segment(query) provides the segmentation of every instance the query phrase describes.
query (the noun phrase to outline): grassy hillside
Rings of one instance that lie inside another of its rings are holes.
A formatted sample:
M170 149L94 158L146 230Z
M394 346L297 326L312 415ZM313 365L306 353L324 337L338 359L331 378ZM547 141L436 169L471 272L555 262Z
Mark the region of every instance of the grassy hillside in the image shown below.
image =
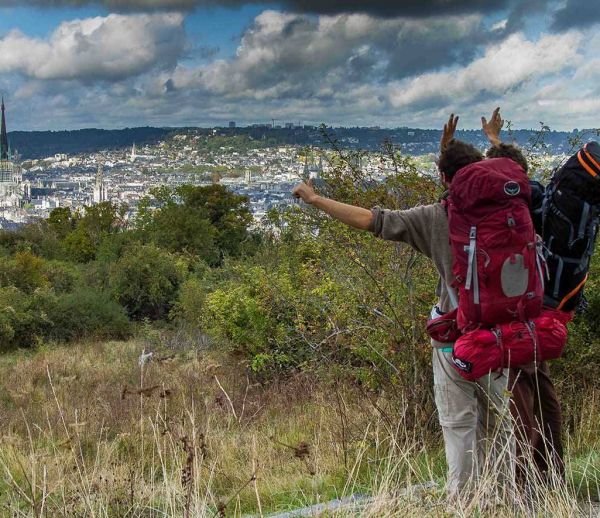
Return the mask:
M125 342L87 343L12 353L0 357L0 504L3 516L137 516L223 516L262 515L357 493L377 496L363 513L369 516L396 516L400 509L407 515L449 516L442 492L445 467L436 415L408 413L406 401L339 383L319 381L307 374L299 374L284 381L263 386L246 379L244 363L178 335L152 332L141 339ZM539 504L540 515L575 514L575 506L597 494L600 474L598 398L592 395L575 433L569 437L569 488L545 495ZM401 488L429 481L437 482L437 487L396 497ZM494 507L494 516L512 516L526 505L517 500L515 506ZM485 491L496 484L492 468L482 485L481 506L486 500ZM139 357L143 349L155 351L153 361L139 366ZM473 508L458 509L460 515L472 515Z

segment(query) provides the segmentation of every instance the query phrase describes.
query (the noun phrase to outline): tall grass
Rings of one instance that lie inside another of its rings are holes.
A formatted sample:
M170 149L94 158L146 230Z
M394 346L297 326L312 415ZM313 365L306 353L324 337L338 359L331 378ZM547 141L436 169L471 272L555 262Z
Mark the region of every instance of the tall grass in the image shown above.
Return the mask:
M413 415L416 410L399 392L392 397L365 392L356 386L319 381L305 374L265 386L254 384L242 373L246 370L233 359L196 349L158 349L152 361L140 367L137 358L148 342L134 341L87 344L16 353L0 358L0 515L46 517L202 517L255 515L260 516L353 495L369 496L355 501L354 507L328 511L328 516L478 516L573 516L589 512L600 481L597 396L590 395L585 414L569 439L568 482L553 481L549 491L536 484L525 492L509 484L499 493L496 465L484 465L472 498L446 500L444 490L445 464L435 415L427 408L428 418Z

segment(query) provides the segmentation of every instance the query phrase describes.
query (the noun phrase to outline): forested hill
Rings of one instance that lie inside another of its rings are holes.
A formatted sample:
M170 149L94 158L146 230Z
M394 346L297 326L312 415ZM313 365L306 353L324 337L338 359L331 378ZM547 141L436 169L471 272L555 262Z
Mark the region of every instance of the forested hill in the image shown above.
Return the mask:
M115 130L89 129L62 131L19 131L9 132L9 138L12 148L18 151L24 159L44 158L59 153L73 154L94 152L100 150L120 148L130 146L134 143L137 145L152 144L166 137L173 130L165 128L140 127Z
M31 132L17 131L9 133L11 144L25 159L42 158L59 153L75 154L127 147L134 143L139 146L155 143L171 134L193 131L202 134L215 134L223 136L244 135L259 142L264 146L275 145L328 146L335 140L340 147L370 150L377 150L386 139L401 146L405 153L415 155L437 151L441 131L436 129L397 128L393 129L369 128L326 128L326 136L322 129L314 126L307 126L291 128L274 128L266 125L234 128L166 128L144 127L114 130L88 129L65 131L35 131ZM559 153L570 149L569 139L578 133L582 134L583 139L597 138L597 130L586 130L567 132L551 131L546 128L542 130L544 143L551 152ZM509 133L505 132L505 139L515 141L522 146L539 138L540 130L516 130ZM483 147L486 143L480 130L458 130L456 137Z

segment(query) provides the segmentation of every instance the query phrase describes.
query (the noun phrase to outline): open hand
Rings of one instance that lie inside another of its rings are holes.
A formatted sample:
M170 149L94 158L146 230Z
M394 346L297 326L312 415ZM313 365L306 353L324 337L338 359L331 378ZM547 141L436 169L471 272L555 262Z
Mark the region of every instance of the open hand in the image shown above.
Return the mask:
M454 134L456 129L459 117L451 114L449 118L447 123L444 124L443 131L440 143L440 152L443 152L446 148L449 142L454 138Z
M317 195L314 190L312 180L309 179L298 184L293 188L292 195L297 198L301 198L305 203L312 204L317 197Z
M504 120L501 118L500 111L500 107L497 107L492 114L489 123L484 116L481 119L483 132L485 133L488 139L493 146L499 145L501 142L499 135L502 128L504 124Z

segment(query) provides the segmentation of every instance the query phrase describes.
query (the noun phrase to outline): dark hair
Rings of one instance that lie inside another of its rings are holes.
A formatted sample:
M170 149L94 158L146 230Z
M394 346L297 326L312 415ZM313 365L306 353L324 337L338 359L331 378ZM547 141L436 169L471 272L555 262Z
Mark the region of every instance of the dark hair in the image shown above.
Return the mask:
M486 158L507 158L511 159L517 163L523 168L526 173L528 172L528 165L527 161L525 157L521 151L517 146L510 144L501 143L488 149L486 153Z
M476 148L472 145L453 138L441 153L438 165L440 172L444 173L448 182L450 182L457 171L466 166L473 163L478 162L483 160L483 154Z

